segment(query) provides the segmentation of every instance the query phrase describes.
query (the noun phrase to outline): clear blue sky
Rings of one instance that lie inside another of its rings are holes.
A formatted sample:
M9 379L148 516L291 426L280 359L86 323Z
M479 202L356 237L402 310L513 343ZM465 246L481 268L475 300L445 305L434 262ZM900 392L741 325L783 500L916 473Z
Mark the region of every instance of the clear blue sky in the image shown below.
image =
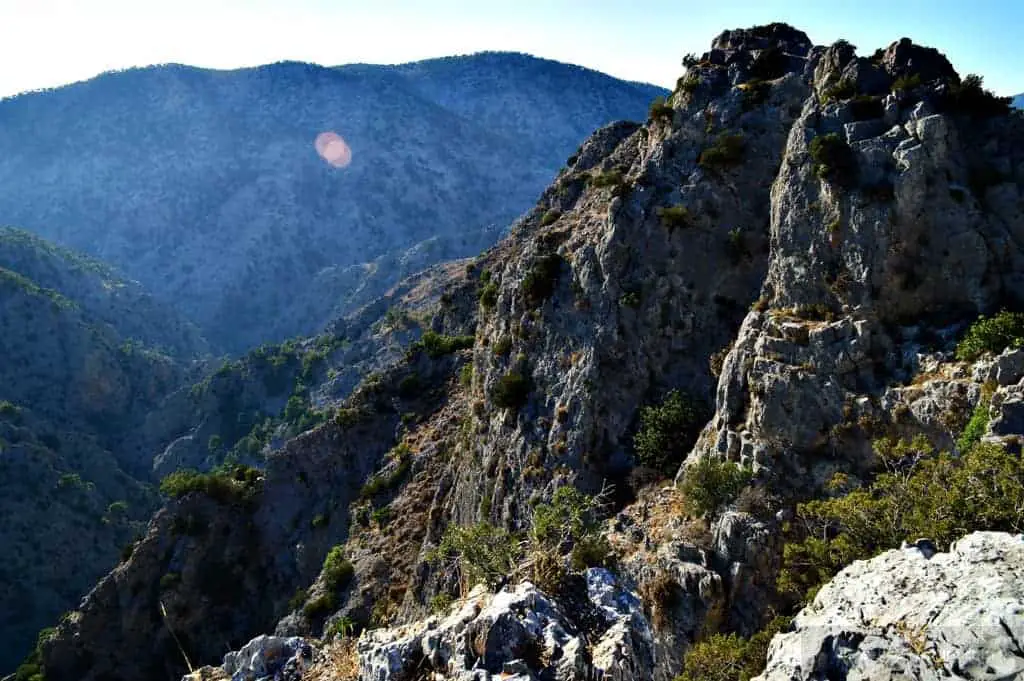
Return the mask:
M289 59L332 65L355 62L389 63L486 50L516 50L591 67L621 77L672 86L681 72L680 59L687 52L703 52L719 30L784 20L807 32L816 43L825 44L844 36L866 54L904 35L944 51L961 73L980 72L989 87L1004 95L1024 92L1024 60L1019 42L1024 36L1024 0L726 0L266 0L0 0L0 96L81 80L106 70L171 61L223 69Z

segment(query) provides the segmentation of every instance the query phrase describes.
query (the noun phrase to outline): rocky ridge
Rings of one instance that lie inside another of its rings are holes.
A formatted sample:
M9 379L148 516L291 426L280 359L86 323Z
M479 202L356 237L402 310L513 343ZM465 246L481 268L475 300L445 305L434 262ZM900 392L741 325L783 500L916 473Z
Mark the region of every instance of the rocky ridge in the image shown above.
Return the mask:
M925 434L937 447L953 447L971 411L982 410L986 439L1014 444L1020 351L968 362L953 356L955 337L979 314L1015 304L1023 225L1024 121L960 79L941 53L902 40L865 58L846 42L816 47L800 31L779 24L724 33L691 65L668 103L656 103L646 124L614 124L595 133L506 240L479 258L444 296L429 326L447 338L476 332L473 348L414 349L404 361L356 391L334 418L276 451L241 516L224 526L224 536L184 538L168 530L186 507L213 502L194 492L169 506L131 559L108 576L41 649L48 678L122 678L184 670L178 655L151 644L168 634L151 616L158 603L154 585L180 555L181 575L255 545L259 560L233 563L235 584L264 584L267 597L213 605L198 578L175 586L175 598L192 606L173 630L193 631L184 647L197 663L217 662L216 635L237 647L258 633L333 637L369 626L356 652L364 679L396 650L429 649L470 674L475 658L461 657L459 625L446 626L440 641L423 635L431 606L460 593L459 575L440 570L430 556L450 528L482 522L525 533L555 489L573 486L595 494L611 481L616 489L604 536L615 552L619 582L638 597L652 634L649 679L672 679L696 643L716 631L751 636L784 604L776 590L783 527L797 502L823 494L835 473L868 480L877 466L869 443L878 436ZM633 442L646 405L659 403L674 389L713 414L673 434L668 461L645 462ZM707 460L749 463L753 479L745 497L696 515L680 490ZM508 654L508 674L549 673L552 659ZM678 467L679 488L644 484ZM554 608L573 601L566 591L545 596ZM569 631L559 616L549 615L542 629ZM525 594L529 586L509 584L501 594ZM414 371L421 390L401 392ZM509 622L537 621L527 608ZM584 678L588 670L574 667L565 678Z

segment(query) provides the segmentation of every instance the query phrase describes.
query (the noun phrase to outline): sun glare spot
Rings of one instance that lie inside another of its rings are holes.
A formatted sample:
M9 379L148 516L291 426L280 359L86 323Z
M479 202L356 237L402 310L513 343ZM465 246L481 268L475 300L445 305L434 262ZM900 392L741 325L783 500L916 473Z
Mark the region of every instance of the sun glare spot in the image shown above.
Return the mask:
M334 132L323 132L316 137L314 144L317 153L329 164L334 167L341 168L347 167L352 162L352 152L350 147L341 136Z

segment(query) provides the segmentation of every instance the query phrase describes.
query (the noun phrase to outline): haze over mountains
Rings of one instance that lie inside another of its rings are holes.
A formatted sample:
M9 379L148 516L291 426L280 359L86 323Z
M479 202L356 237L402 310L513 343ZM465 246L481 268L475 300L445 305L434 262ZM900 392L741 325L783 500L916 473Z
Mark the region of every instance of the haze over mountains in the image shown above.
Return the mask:
M23 95L0 102L0 222L19 226L110 262L197 323L216 349L238 352L261 343L313 332L330 320L377 296L402 277L435 262L476 253L494 242L502 229L527 207L587 134L614 119L644 119L650 101L664 90L653 86L624 82L586 69L518 54L487 53L394 66L355 65L333 68L300 63L282 63L232 72L171 65L117 72L55 90ZM337 132L351 148L352 163L346 168L333 167L317 156L313 140L322 132Z

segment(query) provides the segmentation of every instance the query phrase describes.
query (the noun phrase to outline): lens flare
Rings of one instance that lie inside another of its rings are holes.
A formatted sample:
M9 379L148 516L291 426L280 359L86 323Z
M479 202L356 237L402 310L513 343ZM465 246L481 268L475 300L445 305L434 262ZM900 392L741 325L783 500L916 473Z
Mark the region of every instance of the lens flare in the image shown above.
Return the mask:
M314 144L317 153L329 164L334 167L341 168L347 167L352 162L352 152L350 147L341 136L334 132L323 132L316 137Z

